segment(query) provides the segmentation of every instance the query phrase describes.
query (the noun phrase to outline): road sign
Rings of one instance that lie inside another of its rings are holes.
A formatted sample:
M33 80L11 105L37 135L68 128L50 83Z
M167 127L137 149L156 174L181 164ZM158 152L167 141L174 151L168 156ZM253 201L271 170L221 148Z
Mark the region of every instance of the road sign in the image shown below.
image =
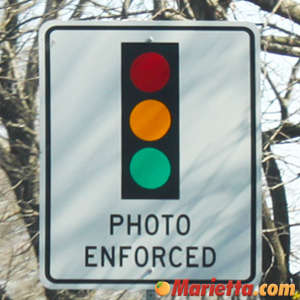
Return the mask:
M220 282L231 280L253 281L260 272L261 229L260 212L260 173L259 50L258 34L254 25L241 23L208 22L48 22L40 31L41 145L41 205L40 218L41 230L40 257L41 279L49 288L153 288L156 282L163 279L171 283L176 279L190 279L191 284L209 282L213 276Z

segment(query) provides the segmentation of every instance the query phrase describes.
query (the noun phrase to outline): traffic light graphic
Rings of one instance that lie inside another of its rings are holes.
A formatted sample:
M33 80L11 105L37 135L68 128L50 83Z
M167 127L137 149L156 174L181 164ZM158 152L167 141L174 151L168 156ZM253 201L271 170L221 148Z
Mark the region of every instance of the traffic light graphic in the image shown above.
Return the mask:
M122 199L179 199L179 52L177 43L122 43L122 50Z

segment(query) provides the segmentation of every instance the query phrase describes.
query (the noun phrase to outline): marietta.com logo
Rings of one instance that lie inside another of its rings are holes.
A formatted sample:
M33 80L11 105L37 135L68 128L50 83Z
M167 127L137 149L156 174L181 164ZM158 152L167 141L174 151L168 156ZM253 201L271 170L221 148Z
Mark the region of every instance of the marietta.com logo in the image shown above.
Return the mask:
M279 284L281 285L273 284L263 284L259 287L258 291L254 289L254 284L242 284L241 281L237 281L234 285L233 281L229 281L225 284L213 284L216 282L216 278L212 278L211 283L207 284L190 284L188 279L181 280L179 279L175 279L171 295L174 296L203 296L207 295L212 296L216 295L217 296L230 296L234 293L235 296L255 296L259 295L264 296L268 295L271 296L293 296L293 300L300 300L300 295L298 291L295 292L295 284ZM163 296L168 295L171 289L169 283L163 280L158 282L155 287L155 290L158 295Z

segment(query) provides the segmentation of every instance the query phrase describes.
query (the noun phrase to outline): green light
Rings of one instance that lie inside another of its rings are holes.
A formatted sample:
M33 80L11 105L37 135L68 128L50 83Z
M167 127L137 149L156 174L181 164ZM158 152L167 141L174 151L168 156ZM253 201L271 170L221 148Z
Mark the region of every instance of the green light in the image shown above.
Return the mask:
M137 184L144 188L149 189L156 189L162 186L166 183L170 176L171 172L171 166L169 160L166 155L162 152L154 148L144 148L135 153L131 160L130 165L130 172L132 177Z

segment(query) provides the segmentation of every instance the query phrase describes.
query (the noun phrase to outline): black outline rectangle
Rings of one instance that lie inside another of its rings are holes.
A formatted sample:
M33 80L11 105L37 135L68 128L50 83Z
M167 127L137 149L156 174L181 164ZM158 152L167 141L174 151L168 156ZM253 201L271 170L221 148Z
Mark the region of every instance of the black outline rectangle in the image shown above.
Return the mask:
M50 233L51 206L51 121L50 67L50 34L56 30L103 30L107 31L142 30L148 31L151 30L158 31L162 30L169 31L225 31L242 31L248 33L250 38L250 50L251 104L251 171L251 264L250 268L251 273L248 279L241 281L245 283L251 282L255 277L256 273L256 209L257 204L256 183L257 179L256 170L256 160L257 156L256 145L256 82L256 67L255 38L254 34L249 28L241 26L219 26L186 26L188 27L178 26L167 27L159 26L117 26L63 26L57 25L48 29L45 34L45 68L46 110L45 115L46 127L45 131L46 135L46 178L45 197L46 201L45 212L40 212L45 214L45 275L49 282L57 284L149 284L156 284L161 278L151 280L107 279L56 279L51 276L50 271L50 240L51 232ZM190 280L190 283L211 283L210 279L206 280ZM218 280L214 283L225 283L232 279L226 280ZM163 278L170 283L174 283L173 279Z

